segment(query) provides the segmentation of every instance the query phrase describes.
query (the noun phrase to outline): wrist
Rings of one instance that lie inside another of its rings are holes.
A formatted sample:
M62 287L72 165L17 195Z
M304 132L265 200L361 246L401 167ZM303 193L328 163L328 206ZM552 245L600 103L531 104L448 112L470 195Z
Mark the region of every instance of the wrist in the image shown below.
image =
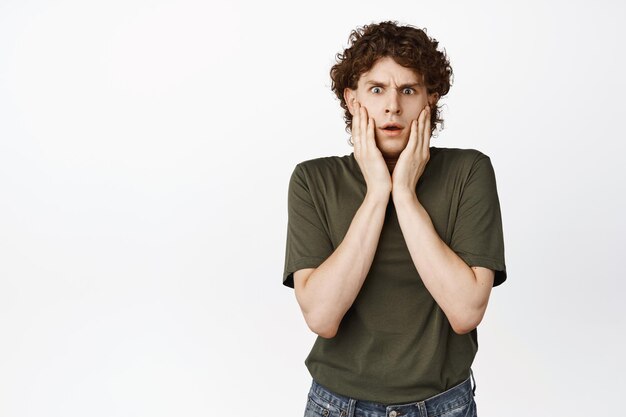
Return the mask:
M389 200L391 194L390 191L382 190L367 190L365 197L366 200L378 202L387 204Z
M391 192L394 203L405 202L409 202L417 199L415 191L405 187L394 187Z

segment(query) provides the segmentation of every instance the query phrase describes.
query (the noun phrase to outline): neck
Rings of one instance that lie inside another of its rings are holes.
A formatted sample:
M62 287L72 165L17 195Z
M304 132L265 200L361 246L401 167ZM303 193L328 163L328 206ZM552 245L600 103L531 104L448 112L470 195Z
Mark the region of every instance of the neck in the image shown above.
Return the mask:
M394 169L398 159L397 157L384 157L386 163L388 167L390 174L392 173Z

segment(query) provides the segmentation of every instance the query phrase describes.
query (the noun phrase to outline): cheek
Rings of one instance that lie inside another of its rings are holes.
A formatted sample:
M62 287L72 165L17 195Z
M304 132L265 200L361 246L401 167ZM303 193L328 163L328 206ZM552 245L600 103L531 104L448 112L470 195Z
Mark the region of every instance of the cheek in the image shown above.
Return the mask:
M373 116L375 111L375 105L373 105L370 103L362 101L359 101L360 105L365 109L368 115L369 116Z
M365 108L368 112L369 113L371 106L372 108L371 103L370 103L363 97L359 97L357 96L355 101L359 103L361 107ZM354 102L353 105L353 109L352 113L354 116Z
M365 102L364 101L363 106L367 111L369 116L376 117L379 115L384 114L385 110L385 105L378 102L374 100L370 100L369 102Z
M425 98L421 99L414 103L414 104L411 109L411 114L415 117L411 117L414 119L418 119L421 113L425 107L428 103L426 99Z
M419 100L417 101L418 111L421 111L428 103L428 102L425 96L421 96Z
M367 109L371 107L371 104L367 97L358 97L357 100L361 105Z

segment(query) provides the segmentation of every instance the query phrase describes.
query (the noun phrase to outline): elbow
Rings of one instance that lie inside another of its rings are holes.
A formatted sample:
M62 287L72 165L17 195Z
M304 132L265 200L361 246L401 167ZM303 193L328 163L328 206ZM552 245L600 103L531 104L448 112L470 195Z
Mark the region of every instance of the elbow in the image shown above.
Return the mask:
M317 302L310 298L316 294L311 295L304 284L306 284L306 280L300 285L296 285L296 297L299 304L306 323L310 330L321 337L328 339L334 338L338 331L339 323L342 319L337 320L335 309L331 309L323 303Z
M318 335L323 338L330 339L336 336L338 330L338 326L330 320L328 318L324 317L308 315L304 318L310 330Z
M451 322L451 326L454 332L459 335L463 335L469 333L478 327L476 326L478 325L473 325L465 323L463 324L452 324Z
M326 329L326 330L319 332L317 332L318 335L323 338L327 339L331 339L335 337L337 333L337 329Z
M476 329L482 320L485 311L479 311L474 314L468 314L458 317L454 320L450 320L450 324L454 332L459 335L463 335L471 332Z

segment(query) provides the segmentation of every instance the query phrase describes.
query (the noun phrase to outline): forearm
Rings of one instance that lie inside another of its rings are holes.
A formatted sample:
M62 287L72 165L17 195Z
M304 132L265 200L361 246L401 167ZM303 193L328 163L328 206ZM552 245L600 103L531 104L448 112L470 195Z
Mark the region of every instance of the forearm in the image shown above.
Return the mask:
M484 299L481 294L475 274L469 266L451 249L442 241L433 225L429 215L419 201L414 192L394 195L394 201L400 226L412 259L421 278L428 290L445 314L456 333L465 333L472 330L480 321L484 312Z
M389 195L378 195L368 194L357 211L342 242L331 255L319 266L315 269L306 282L301 299L301 306L309 327L319 330L315 332L327 338L334 336L344 315L353 303L358 294L369 271L377 248L384 221Z

